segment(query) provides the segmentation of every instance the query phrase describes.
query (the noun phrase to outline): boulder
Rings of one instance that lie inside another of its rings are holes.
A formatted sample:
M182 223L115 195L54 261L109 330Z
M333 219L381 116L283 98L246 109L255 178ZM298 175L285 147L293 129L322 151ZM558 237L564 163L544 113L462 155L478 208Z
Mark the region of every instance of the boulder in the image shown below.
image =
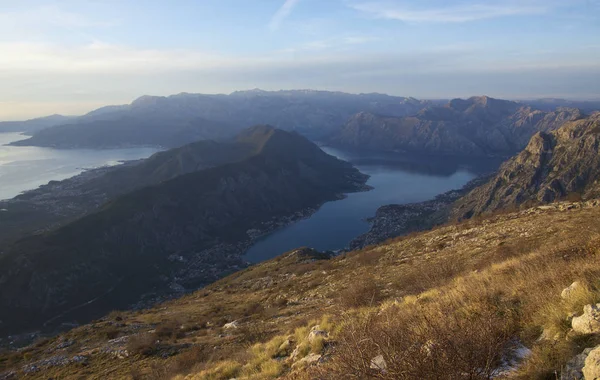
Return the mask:
M378 355L371 360L370 364L370 368L373 369L383 372L387 369L387 364L383 356L384 355Z
M318 354L311 353L302 359L293 364L292 367L294 369L298 368L302 368L318 364L322 361L322 355Z
M316 339L319 337L327 338L328 336L328 332L324 330L321 330L320 326L316 324L311 330L308 336L308 341L311 343Z
M292 362L296 361L297 358L300 354L300 345L298 345L292 352L290 355L290 359Z
M582 371L584 376L584 380L593 380L600 379L600 346L598 346L591 350L587 356L585 360L585 364Z
M574 331L581 334L585 334L600 333L600 304L593 305L589 304L583 307L584 314L580 316L572 318L572 327Z
M582 286L580 282L579 281L575 281L570 285L566 288L562 290L561 294L561 298L566 300L567 299L571 297L576 291L582 288Z
M232 321L234 322L226 323L223 327L223 328L228 329L235 329L239 328L239 323L236 321Z
M561 371L561 375L560 380L583 380L583 368L585 364L586 359L589 353L594 349L589 348L584 350L581 354L577 355L570 360Z

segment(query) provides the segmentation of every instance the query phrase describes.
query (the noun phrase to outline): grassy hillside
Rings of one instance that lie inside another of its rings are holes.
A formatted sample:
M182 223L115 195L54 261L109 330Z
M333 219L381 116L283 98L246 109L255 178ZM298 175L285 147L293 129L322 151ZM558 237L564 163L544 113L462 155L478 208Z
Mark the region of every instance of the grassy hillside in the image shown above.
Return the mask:
M0 358L1 368L23 378L97 379L116 378L153 379L244 379L292 378L477 379L496 377L554 379L574 355L600 342L596 335L579 335L570 330L570 318L582 312L583 305L600 301L600 205L596 202L562 203L487 217L408 236L334 258L305 249L287 253L275 259L243 270L188 296L139 312L116 312L55 338L42 340L22 350L5 352ZM578 280L581 287L568 298L561 298L561 290Z

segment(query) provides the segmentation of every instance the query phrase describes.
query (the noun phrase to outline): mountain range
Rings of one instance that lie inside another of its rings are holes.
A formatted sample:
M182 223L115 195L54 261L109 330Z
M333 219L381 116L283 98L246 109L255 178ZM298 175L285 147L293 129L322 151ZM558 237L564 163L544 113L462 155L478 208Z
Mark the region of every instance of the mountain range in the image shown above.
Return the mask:
M62 226L43 233L29 236L3 247L0 257L0 331L12 332L45 324L50 327L64 316L82 320L117 307L128 307L143 300L142 295L155 300L168 292L177 294L211 282L227 273L245 266L241 256L250 243L258 236L307 214L326 201L336 199L343 193L363 190L367 177L347 163L326 154L310 141L293 132L286 132L266 126L258 126L241 132L234 141L219 146L219 152L210 163L200 164L204 149L214 143L199 143L171 152L160 153L140 165L111 173L112 178L99 177L94 183L110 184L109 191L123 180L123 190L134 188L137 178L152 178L153 184L111 199L96 211ZM180 171L180 175L170 179L173 167Z
M35 133L32 138L13 143L20 146L29 145L63 148L105 148L146 145L174 148L201 139L218 139L232 136L243 128L257 124L269 124L281 129L298 131L311 138L319 139L341 125L354 113L364 111L400 116L412 114L433 102L401 97L396 97L380 94L362 94L356 95L337 92L302 90L267 92L259 90L233 92L229 95L179 94L166 97L154 96L142 96L129 105L105 107L70 121L63 125L57 125Z
M422 204L386 206L378 211L372 224L393 232L371 234L354 250L335 254L301 247L269 261L248 267L241 254L260 236L308 215L324 202L341 198L343 193L366 190L367 177L349 164L328 155L302 135L261 124L234 134L241 124L239 112L226 121L198 115L199 102L214 102L209 96L144 97L128 106L107 107L85 116L98 136L79 131L56 146L98 142L105 148L119 140L102 133L106 115L122 114L131 136L149 123L128 123L138 106L155 116L168 112L167 122L197 120L205 127L176 127L173 149L118 167L93 170L66 181L54 182L0 204L0 229L19 238L2 240L0 251L0 335L30 332L0 339L0 379L16 378L253 379L272 378L307 379L370 378L395 379L585 378L584 374L598 368L600 325L597 314L600 234L600 113L571 108L554 108L563 101L539 101L542 107L485 97L452 100L444 105L407 99L400 109L394 98L386 116L383 105L390 97L375 94L351 96L307 91L271 93L252 91L225 96L245 104L274 104L289 95L278 117L303 108L303 127L297 129L292 118L285 125L339 146L476 157L515 154L495 173ZM40 130L32 139L62 139L70 128L82 128L78 118L74 123ZM377 112L362 109L336 128L332 122L351 110L347 102L369 98ZM334 97L345 105L327 109L334 118L305 124ZM16 340L26 341L62 327L73 327L73 322L79 326L16 350ZM143 144L169 135L158 122ZM220 139L184 143L189 139L216 133ZM267 107L244 115L268 115ZM300 108L290 106L300 98L306 100ZM221 134L231 120L236 127Z
M352 116L339 131L331 135L327 141L331 145L345 147L379 150L389 150L436 154L480 156L509 156L523 149L533 134L540 131L549 131L559 128L563 123L583 117L583 113L577 108L559 108L553 111L540 111L513 101L500 100L483 96L470 98L466 100L455 99L443 106L433 106L425 108L414 115L403 117L382 116L367 112L362 112Z
M54 337L42 339L21 349L0 352L0 370L5 378L126 378L194 380L240 378L326 379L355 378L407 379L535 379L550 378L585 379L584 374L597 369L598 337L600 333L594 304L600 299L598 254L600 229L600 200L590 199L535 205L448 224L337 255L300 247L266 262L243 269L195 292L144 310L114 312ZM1 271L2 318L30 307L20 318L30 322L46 312L39 304L56 311L48 296L57 297L61 308L91 283L106 281L108 297L127 297L137 282L147 283L159 269L172 265L153 256L151 235L144 235L154 214L164 226L175 221L168 215L176 197L182 199L181 218L198 222L198 230L209 226L208 220L223 220L215 225L225 234L243 234L247 218L240 219L233 204L244 208L256 201L252 189L257 189L268 198L288 202L287 196L257 184L273 177L282 179L293 166L279 165L284 150L293 152L286 158L303 157L293 175L316 172L322 164L328 170L289 183L288 192L301 185L304 190L331 177L347 185L346 179L334 175L341 167L354 179L357 172L333 159L310 161L318 148L295 135L259 126L241 136L241 141L255 141L260 153L246 160L182 176L118 199L100 212L45 238L44 246L55 247L62 241L87 240L85 253L95 258L90 267L65 255L59 263L50 259L57 256L22 254L9 266L3 257ZM583 197L595 197L597 192L599 114L566 123L554 132L537 132L523 152L506 162L498 175L456 203L468 205L474 194L496 194L493 189L527 189L527 196L548 203L570 190L580 191ZM113 249L121 254L110 259L118 265L108 267L99 253L97 235L105 239L119 230L123 237ZM178 245L186 234L176 227L169 236L159 235L161 244ZM127 263L129 252L142 242L145 250L135 266ZM127 222L134 209L148 211ZM207 213L196 219L199 202ZM78 282L77 292L63 285ZM248 214L252 220L258 209L251 206ZM100 277L93 268L100 268L108 278ZM24 301L14 295L26 289ZM512 199L511 190L497 193ZM303 168L308 162L314 171Z

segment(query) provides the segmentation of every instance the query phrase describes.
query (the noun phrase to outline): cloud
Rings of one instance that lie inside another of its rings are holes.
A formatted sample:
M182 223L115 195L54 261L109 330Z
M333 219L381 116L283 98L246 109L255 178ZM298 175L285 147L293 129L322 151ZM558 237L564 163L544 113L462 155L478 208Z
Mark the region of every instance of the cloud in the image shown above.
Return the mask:
M522 15L540 14L548 11L549 7L541 3L528 1L499 1L494 4L482 3L477 3L471 4L463 3L459 5L447 5L425 8L424 7L416 8L407 6L402 2L368 1L350 4L350 6L356 10L367 13L377 18L396 20L411 23L461 23L502 17Z
M277 11L272 18L269 24L269 28L271 31L275 31L279 29L284 21L289 17L292 12L294 8L301 0L285 0L284 4Z

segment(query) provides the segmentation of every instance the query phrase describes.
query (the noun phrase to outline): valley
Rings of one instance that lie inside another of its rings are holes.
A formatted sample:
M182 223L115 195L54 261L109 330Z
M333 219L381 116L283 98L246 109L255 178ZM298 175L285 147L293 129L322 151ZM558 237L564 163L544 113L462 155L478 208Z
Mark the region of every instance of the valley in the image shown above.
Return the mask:
M137 1L133 0L0 1L0 380L600 380L600 0L454 0L226 0Z
M537 271L539 257L554 272L564 258L587 268L584 274L573 267L545 290L556 292L572 278L585 282L586 301L598 298L592 274L598 269L587 261L597 250L598 179L598 112L587 115L577 110L533 111L517 103L476 96L465 101L455 99L444 106L428 105L414 116L421 119L407 136L404 116L374 119L361 113L337 130L344 135L356 125L356 117L369 119L352 144L326 139L323 148L299 134L265 125L252 126L224 139L199 140L156 153L147 158L89 170L62 181L54 181L0 203L0 369L4 378L82 375L91 378L112 377L209 379L290 377L303 379L377 376L378 362L396 372L415 362L418 367L408 378L477 372L477 379L520 371L526 375L543 371L528 361L527 355L540 355L547 334L566 335L559 363L567 366L580 348L594 345L558 327L570 322L541 318L513 317L508 314L536 313L543 307L535 296L510 297L518 287L551 281L543 273L526 279L507 277L501 268L508 265L512 271ZM411 338L395 337L380 357L367 358L368 369L356 364L353 349L381 351L378 334L393 334L398 331ZM581 307L579 302L550 305L561 313ZM368 141L395 142L400 135L409 145L373 145ZM464 294L461 281L471 281L479 291ZM503 139L482 138L489 124ZM442 351L424 356L410 344ZM483 327L470 329L459 315ZM449 320L436 317L447 309L453 310ZM524 145L524 149L511 159L504 156ZM411 356L407 361L395 355L396 349ZM422 319L419 310L426 310L434 317ZM576 236L583 226L588 229L583 239ZM427 364L434 354L439 367ZM351 144L365 145L370 149L354 149ZM385 370L382 378L398 378Z
M254 263L270 259L280 254L298 247L306 246L322 251L337 251L356 247L354 240L371 229L370 234L379 238L368 240L373 244L424 227L415 222L403 229L390 230L378 224L373 225L368 219L373 218L380 207L393 204L399 205L418 203L430 200L448 191L461 189L467 183L477 177L495 171L502 160L492 158L475 161L460 157L440 157L388 152L345 150L327 147L322 147L325 152L351 163L361 172L370 176L367 185L373 187L371 191L348 194L344 199L326 203L309 217L277 231L258 240L245 254L244 259Z

